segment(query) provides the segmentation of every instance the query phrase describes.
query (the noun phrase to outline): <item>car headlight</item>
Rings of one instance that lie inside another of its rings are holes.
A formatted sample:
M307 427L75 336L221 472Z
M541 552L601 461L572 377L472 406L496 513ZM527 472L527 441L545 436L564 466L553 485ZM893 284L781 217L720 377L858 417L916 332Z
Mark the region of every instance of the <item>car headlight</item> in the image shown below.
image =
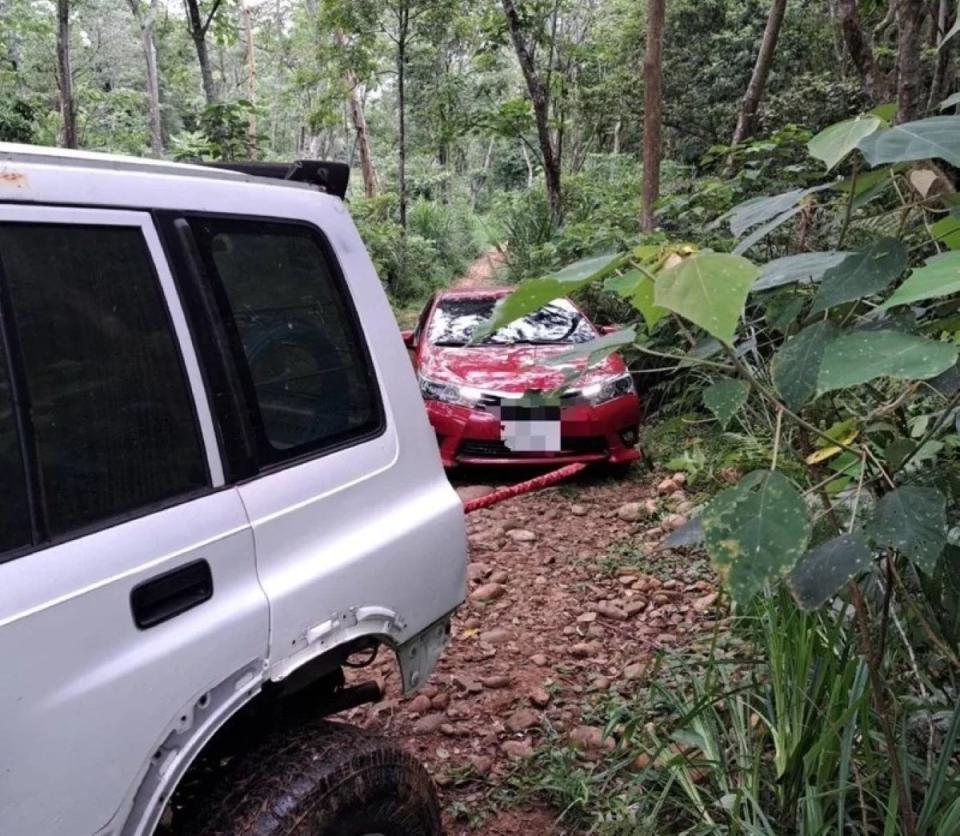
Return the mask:
M580 395L592 405L598 405L619 397L635 393L635 390L631 374L628 372L621 375L583 387L580 391Z
M439 382L420 376L419 381L421 395L426 401L433 400L453 404L471 407L476 405L481 396L481 392L471 387L462 387L454 384Z

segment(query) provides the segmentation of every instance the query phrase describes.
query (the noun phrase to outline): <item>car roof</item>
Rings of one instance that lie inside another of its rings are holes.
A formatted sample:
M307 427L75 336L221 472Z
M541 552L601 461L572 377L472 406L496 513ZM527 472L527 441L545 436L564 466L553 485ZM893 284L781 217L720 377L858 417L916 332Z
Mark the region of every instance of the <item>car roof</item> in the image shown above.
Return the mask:
M196 178L237 183L246 181L257 184L317 191L315 187L307 183L262 177L210 166L79 150L52 147L0 142L0 180L12 177L14 173L8 172L6 164L42 164L74 169L89 169L95 171L123 172Z
M488 298L500 298L512 292L514 288L504 287L499 288L465 289L449 289L438 292L438 299L459 298L475 298L479 299Z

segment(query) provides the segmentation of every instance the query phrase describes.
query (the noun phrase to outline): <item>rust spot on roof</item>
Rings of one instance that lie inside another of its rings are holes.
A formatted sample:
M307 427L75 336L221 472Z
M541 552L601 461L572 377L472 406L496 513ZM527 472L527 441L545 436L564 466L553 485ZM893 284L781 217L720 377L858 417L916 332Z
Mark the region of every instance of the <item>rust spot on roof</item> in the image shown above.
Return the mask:
M0 173L0 187L5 187L22 188L27 185L27 176L17 171L3 170Z

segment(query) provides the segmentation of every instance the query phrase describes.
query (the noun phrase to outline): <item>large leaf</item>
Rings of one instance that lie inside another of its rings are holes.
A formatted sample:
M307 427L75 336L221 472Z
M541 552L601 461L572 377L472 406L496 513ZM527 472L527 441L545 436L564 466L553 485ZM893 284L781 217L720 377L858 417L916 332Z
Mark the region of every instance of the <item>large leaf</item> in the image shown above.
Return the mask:
M616 292L622 297L628 299L633 306L642 314L647 326L647 330L651 331L658 322L670 313L667 309L656 306L654 301L655 287L653 278L639 270L632 270L621 276L609 277L604 284L604 288Z
M798 214L803 210L803 206L796 206L758 227L739 242L732 252L736 255L741 255L748 251L752 246L761 240L777 228Z
M522 282L511 294L498 302L489 321L474 331L470 342L476 343L505 326L537 310L554 300L568 295L592 282L602 279L614 270L623 255L606 255L581 260L551 275Z
M809 326L785 343L771 361L771 372L775 386L788 406L792 409L797 410L813 399L817 393L817 386L822 359L826 347L837 335L838 329L830 321L821 321Z
M829 342L824 351L818 381L818 394L854 386L882 377L907 380L926 379L937 376L957 361L957 347L951 344L936 342L919 337L890 330L849 332Z
M830 126L811 139L808 144L808 149L811 155L825 163L828 171L832 169L850 153L857 148L860 141L874 132L884 123L874 115L847 120Z
M613 333L604 335L577 345L573 348L547 360L547 364L553 366L575 363L581 368L579 362L583 357L587 357L586 368L596 365L624 346L633 344L636 339L636 333L634 328L630 327Z
M746 402L749 392L749 384L742 380L722 379L715 382L705 389L702 396L704 403L717 419L723 429L726 429L731 419Z
M882 307L886 309L901 305L910 304L929 299L938 298L960 292L960 252L948 252L928 259L924 266L917 268L895 292Z
M811 529L807 508L802 496L783 474L776 471L750 473L737 487L721 492L708 505L701 516L707 549L721 575L726 581L735 601L745 603L768 582L782 577L792 568L806 549Z
M824 188L829 188L832 183L805 189L798 188L775 196L753 198L734 207L713 223L718 223L728 219L731 232L736 238L740 238L749 229L782 215L795 207L807 196Z
M872 552L864 540L857 535L847 534L836 537L807 552L789 575L787 583L799 606L806 610L817 609L844 587L848 581L868 568L872 560Z
M731 344L749 292L758 275L758 269L749 261L738 256L716 253L699 253L686 258L679 264L659 274L655 283L655 302L658 307L669 309L699 326L722 342Z
M939 108L941 111L955 106L960 105L960 92L952 94L942 101L940 103Z
M875 510L871 534L878 545L896 549L929 575L935 570L936 563L946 544L946 500L939 490L927 487L905 486L886 494L878 503Z
M867 249L850 255L839 264L825 272L817 295L809 312L813 315L843 303L857 300L884 290L906 269L908 261L907 253L899 241L890 237L876 242Z
M782 257L768 262L760 267L760 276L752 288L753 292L765 291L793 283L811 283L819 281L826 271L844 261L851 253L843 251L830 251L826 252L814 252Z
M960 167L960 116L935 116L879 130L867 136L860 142L859 147L872 166L888 163L910 162L928 159L940 159Z

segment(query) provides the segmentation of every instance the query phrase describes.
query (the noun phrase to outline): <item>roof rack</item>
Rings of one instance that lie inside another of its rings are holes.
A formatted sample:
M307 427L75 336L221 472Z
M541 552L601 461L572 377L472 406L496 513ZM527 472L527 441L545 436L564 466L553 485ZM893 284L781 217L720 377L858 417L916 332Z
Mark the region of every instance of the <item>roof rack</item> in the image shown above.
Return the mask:
M299 160L289 163L257 162L253 161L231 162L218 162L204 163L209 167L233 171L261 177L307 183L322 188L326 193L345 198L350 173L349 164L337 162L309 160Z

